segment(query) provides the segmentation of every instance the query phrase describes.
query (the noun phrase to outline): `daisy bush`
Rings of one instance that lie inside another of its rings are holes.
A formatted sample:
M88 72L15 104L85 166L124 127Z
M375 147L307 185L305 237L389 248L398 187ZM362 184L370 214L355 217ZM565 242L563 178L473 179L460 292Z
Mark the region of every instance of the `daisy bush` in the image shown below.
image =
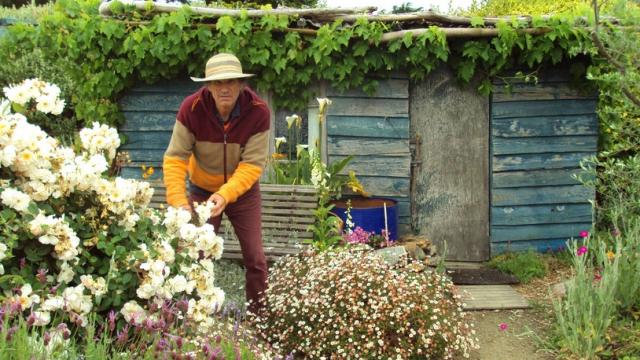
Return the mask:
M266 293L267 307L264 312L253 319L261 334L281 353L291 352L311 358L422 359L426 358L445 359L460 356L468 357L470 350L477 347L474 330L462 310L462 303L450 280L442 274L425 269L423 264L414 262L405 263L396 268L391 268L377 255L358 247L350 247L338 252L305 253L296 257L287 257L272 268Z
M223 253L223 241L206 222L212 204L201 204L193 215L188 211L170 208L164 213L148 207L153 191L148 183L105 175L120 143L117 130L96 123L80 131L73 147L67 147L28 121L27 115L37 113L54 117L62 112L63 103L56 86L36 79L31 79L3 90L9 100L2 101L0 117L0 287L4 293L0 299L11 311L31 318L30 325L45 325L63 322L79 327L86 326L90 315L114 311L122 325L158 327L161 320L158 309L166 308L168 303L182 300L182 307L173 307L175 315L198 324L197 328L204 332L216 322L213 315L224 303L224 292L214 284L214 263Z

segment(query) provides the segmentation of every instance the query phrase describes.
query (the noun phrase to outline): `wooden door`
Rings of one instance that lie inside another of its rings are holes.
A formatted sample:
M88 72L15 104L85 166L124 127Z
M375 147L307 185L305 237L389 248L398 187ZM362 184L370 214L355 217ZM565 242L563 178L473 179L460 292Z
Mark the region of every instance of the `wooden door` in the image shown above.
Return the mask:
M482 261L489 258L489 98L479 94L473 85L461 88L450 70L442 67L432 72L424 81L412 83L410 91L410 129L413 139L419 139L414 152L411 187L413 224L415 231L431 240L437 247L437 251L441 254L445 241L448 249L447 259L459 261Z

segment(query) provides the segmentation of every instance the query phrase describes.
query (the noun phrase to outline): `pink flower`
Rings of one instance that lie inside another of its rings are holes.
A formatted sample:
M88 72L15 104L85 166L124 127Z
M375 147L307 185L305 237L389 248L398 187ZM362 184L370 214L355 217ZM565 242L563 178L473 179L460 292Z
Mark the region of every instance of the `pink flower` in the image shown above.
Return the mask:
M589 236L589 232L585 230L581 231L580 230L579 236L582 238L587 238Z
M600 281L602 279L602 275L598 273L595 273L594 276L594 280L596 281Z
M585 246L581 246L577 251L577 255L580 256L581 256L587 253L587 247Z
M500 323L499 326L500 331L504 331L508 329L508 324L504 323Z

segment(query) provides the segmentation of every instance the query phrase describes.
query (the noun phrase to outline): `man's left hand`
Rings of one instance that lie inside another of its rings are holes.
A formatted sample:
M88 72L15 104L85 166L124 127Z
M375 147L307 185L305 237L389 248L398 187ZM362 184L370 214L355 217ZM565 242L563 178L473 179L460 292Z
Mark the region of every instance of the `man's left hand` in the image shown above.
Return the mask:
M214 207L212 209L212 217L216 217L222 214L222 213L226 207L226 200L222 196L217 193L215 193L211 195L211 197L207 200L214 203Z

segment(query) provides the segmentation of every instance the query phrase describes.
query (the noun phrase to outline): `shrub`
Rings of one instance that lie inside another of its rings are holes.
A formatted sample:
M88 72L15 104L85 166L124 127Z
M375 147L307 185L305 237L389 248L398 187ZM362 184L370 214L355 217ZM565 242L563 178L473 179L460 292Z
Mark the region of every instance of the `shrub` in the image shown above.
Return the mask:
M422 263L407 263L398 268L391 268L378 256L359 247L349 247L339 252L305 253L296 257L288 257L277 263L271 271L266 297L267 306L263 313L254 319L258 331L281 353L293 352L312 358L398 358L402 359L451 358L456 354L469 355L469 351L476 346L475 332L462 311L462 305L451 281L442 274L424 270Z
M208 224L200 226L190 223L192 216L188 211L169 208L164 214L148 207L153 191L148 183L119 178L109 178L104 175L115 155L120 140L115 129L95 123L92 128L83 129L76 140L76 150L61 145L37 126L29 123L24 115L49 113L53 118L62 111L64 103L58 96L60 91L57 86L34 79L4 90L11 103L0 101L0 238L0 287L7 293L2 301L35 318L34 322L42 326L55 321L69 320L79 327L87 326L89 315L114 309L122 314L128 323L137 324L153 317L148 308L173 299L188 298L188 304L181 315L200 325L203 331L215 322L211 316L223 302L225 293L214 285L213 261L221 257L222 241ZM198 224L210 215L210 206L204 205L196 208Z
M575 273L575 277L567 283L566 297L553 302L556 319L555 331L557 336L558 345L563 352L567 352L580 359L595 359L608 343L606 335L608 329L617 313L617 307L615 299L619 279L625 276L619 272L620 249L612 256L607 254L604 247L589 237L584 240L583 246L574 241L570 242L567 248L571 252Z
M529 251L520 253L507 253L496 256L487 264L490 266L498 269L501 271L512 274L518 278L523 283L528 283L531 279L543 277L546 273L547 270L546 265L541 255L530 249Z

